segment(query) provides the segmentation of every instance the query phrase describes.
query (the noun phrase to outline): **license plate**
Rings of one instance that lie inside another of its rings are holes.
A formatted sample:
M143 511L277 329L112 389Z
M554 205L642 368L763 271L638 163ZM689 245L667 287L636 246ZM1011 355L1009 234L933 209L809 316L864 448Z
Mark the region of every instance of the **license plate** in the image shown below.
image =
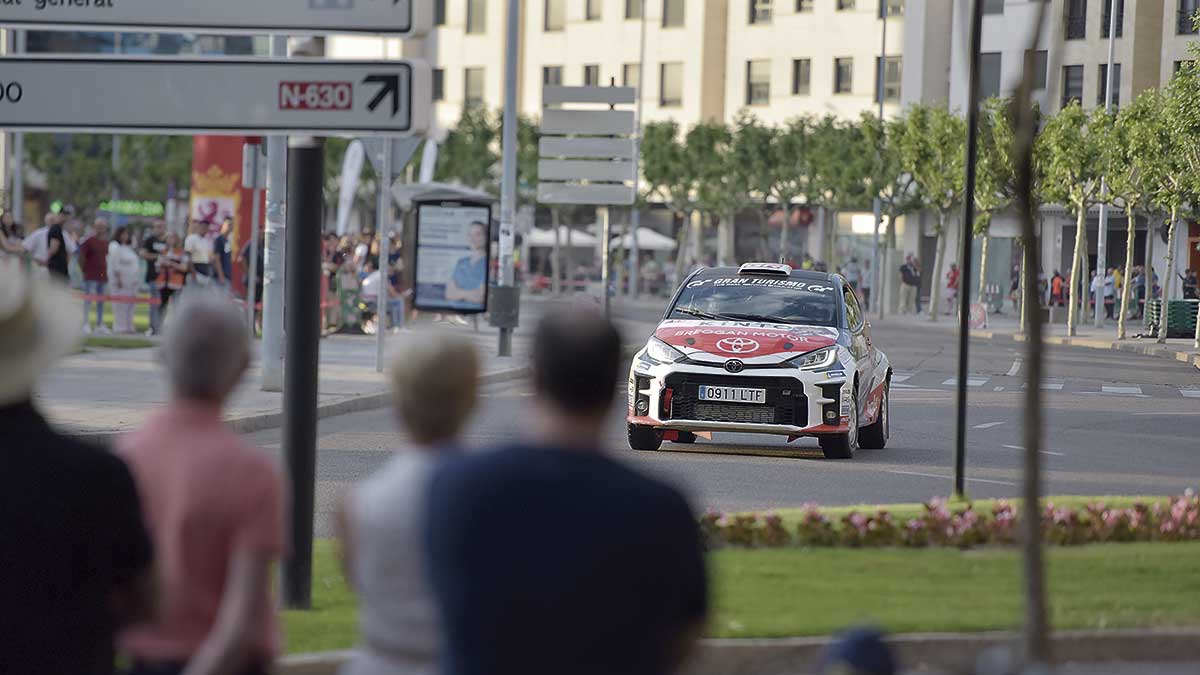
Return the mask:
M762 389L727 387L700 385L698 400L707 401L716 401L736 403L766 404L766 390Z

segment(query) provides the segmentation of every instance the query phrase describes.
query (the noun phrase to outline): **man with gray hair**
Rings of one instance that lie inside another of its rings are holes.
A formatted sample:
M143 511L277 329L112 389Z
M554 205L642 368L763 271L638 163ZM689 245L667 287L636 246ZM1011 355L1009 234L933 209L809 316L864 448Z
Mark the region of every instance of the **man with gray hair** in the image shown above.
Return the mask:
M270 567L284 552L284 494L281 472L273 460L248 445L222 422L221 411L251 361L251 349L242 314L214 294L200 292L183 297L171 320L162 350L172 392L167 407L153 415L139 431L120 441L118 451L130 464L141 494L145 519L162 563L159 569L163 611L156 622L135 626L121 636L121 644L133 660L132 674L266 673L278 649L278 630L270 592Z

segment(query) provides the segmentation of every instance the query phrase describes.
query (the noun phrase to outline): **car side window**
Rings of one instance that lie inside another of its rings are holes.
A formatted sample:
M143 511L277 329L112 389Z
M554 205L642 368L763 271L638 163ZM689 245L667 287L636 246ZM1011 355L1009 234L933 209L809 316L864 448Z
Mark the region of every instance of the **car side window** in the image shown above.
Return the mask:
M856 296L850 288L846 287L843 290L845 301L848 328L852 331L856 332L862 329L863 317Z

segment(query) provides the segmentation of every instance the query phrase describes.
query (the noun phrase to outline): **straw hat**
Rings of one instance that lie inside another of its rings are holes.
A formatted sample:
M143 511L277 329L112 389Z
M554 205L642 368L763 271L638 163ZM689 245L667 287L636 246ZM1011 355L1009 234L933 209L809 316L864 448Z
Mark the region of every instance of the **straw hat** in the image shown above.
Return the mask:
M45 278L34 280L17 266L0 262L0 374L0 406L11 405L30 398L34 384L48 365L77 349L81 338L80 307L64 286Z

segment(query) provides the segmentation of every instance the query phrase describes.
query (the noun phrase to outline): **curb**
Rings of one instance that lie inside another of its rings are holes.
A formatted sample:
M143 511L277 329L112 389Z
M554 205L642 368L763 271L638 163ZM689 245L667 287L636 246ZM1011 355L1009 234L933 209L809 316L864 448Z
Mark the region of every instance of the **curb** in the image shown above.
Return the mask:
M1115 341L1093 338L1054 336L1043 336L1043 344L1079 347L1083 348L1123 352L1178 361L1200 369L1200 353L1191 353L1172 350L1157 344L1139 344L1122 341ZM1000 333L989 330L971 330L969 333L971 337L988 340L1018 342L1027 342L1026 334L1018 333Z
M832 643L832 637L741 639L701 639L694 655L682 671L683 675L792 675L809 672L818 664L821 653ZM1051 648L1055 663L1085 663L1192 660L1200 656L1200 629L1139 629L1088 631L1061 631L1053 634ZM900 662L910 669L971 672L983 651L997 648L1019 650L1019 634L1010 632L901 634L887 638ZM334 675L351 651L339 651L288 656L278 662L274 672L278 675Z
M318 419L377 409L387 406L391 400L390 390L373 394L355 396L318 405L316 415ZM229 428L238 433L243 434L282 427L284 417L282 411L266 413L254 414L226 419L225 422ZM531 373L531 366L521 366L481 375L479 379L479 385L484 386L522 379ZM76 432L68 430L69 434L92 443L106 445L133 429L93 432L84 431Z

